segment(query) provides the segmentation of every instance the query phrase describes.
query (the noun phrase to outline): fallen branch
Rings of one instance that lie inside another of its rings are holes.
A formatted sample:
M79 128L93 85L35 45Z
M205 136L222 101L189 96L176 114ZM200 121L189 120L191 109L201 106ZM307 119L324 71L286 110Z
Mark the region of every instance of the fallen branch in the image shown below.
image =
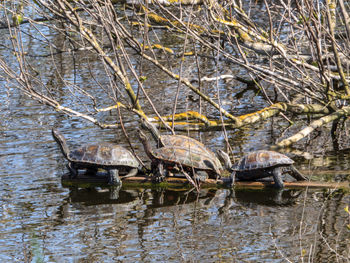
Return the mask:
M175 114L174 117L175 122L174 125L176 130L200 130L210 128L220 128L224 126L231 129L240 128L243 126L261 121L277 115L282 112L290 112L298 114L310 114L308 113L317 114L329 114L330 110L322 105L314 104L294 104L279 102L255 112L246 114L239 116L235 117L235 122L228 120L223 122L220 120L209 120L206 116L195 111L189 111ZM161 117L169 125L171 125L173 115L169 115ZM149 119L149 121L157 122L159 119L158 117L154 117ZM159 129L163 125L158 125Z
M336 120L342 117L345 117L350 115L350 106L347 106L342 109L335 112L329 115L327 115L319 119L314 121L307 127L302 130L296 134L278 143L277 144L278 147L285 147L289 146L294 143L299 141L307 136L316 129L328 123Z
M192 120L197 120L202 121L205 125L209 126L213 126L217 125L217 122L215 121L210 121L206 116L195 111L187 111L187 112L175 114L173 115L162 116L162 119L165 121L172 122L173 116L175 121ZM154 117L155 120L159 120L159 118L158 117Z

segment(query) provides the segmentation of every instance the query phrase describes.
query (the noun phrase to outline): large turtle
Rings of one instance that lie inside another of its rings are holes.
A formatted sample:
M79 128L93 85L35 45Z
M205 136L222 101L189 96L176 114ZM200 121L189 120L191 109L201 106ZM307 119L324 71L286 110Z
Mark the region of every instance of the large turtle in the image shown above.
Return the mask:
M146 135L139 129L139 137L144 147L146 153L151 160L151 168L154 174L154 179L158 182L162 181L167 176L169 171L177 171L182 168L186 172L191 173L193 178L203 181L209 176L213 176L216 178L220 177L221 171L222 166L218 167L213 160L212 157L205 152L202 151L190 150L186 147L176 146L167 146L159 148L152 150L148 139Z
M222 170L224 170L219 160L215 154L202 143L197 140L187 136L181 135L162 135L156 127L156 126L144 118L141 118L141 126L149 131L156 142L158 148L163 147L173 147L173 146L177 147L186 148L190 151L200 152L210 156L211 160L213 161L215 166Z
M231 175L232 185L234 185L235 179L244 180L255 180L263 178L272 176L274 180L276 188L284 188L282 177L281 176L282 172L282 168L289 168L290 173L297 181L306 180L308 179L300 173L293 165L294 161L285 155L274 151L268 151L264 150L252 152L249 153L243 157L236 163L232 165L228 154L221 150L218 150L218 155L220 159L224 162L226 167L231 167L230 169L232 173Z
M135 176L139 169L140 165L138 161L130 151L119 145L108 143L89 144L73 150L69 150L68 146L64 137L58 130L52 128L52 135L60 147L61 151L68 162L67 166L70 171L72 176L77 177L79 169L86 169L90 173L96 174L98 168L106 169L109 175L109 184L120 185L121 181L118 174L124 174L123 178L128 177Z

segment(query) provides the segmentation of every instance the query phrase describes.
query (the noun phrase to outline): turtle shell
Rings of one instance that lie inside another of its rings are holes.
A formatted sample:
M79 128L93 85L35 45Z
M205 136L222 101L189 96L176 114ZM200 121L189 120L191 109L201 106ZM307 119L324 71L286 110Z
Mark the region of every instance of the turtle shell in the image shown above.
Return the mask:
M211 157L211 156L205 153L193 150L189 150L185 147L178 147L174 146L172 147L164 147L156 149L153 152L154 157L165 162L173 164L177 164L182 165L186 167L192 167L196 169L207 171L213 171L218 174L220 174L220 167L217 166Z
M69 152L68 157L70 161L82 164L87 164L99 166L125 166L137 168L139 166L139 162L137 160L131 152L125 148L119 145L110 143L100 143L98 144L94 144L86 145L78 149Z
M286 166L291 165L295 162L294 161L285 155L282 154L274 151L267 151L263 150L261 151L251 152L243 157L236 163L231 167L235 171L240 171L240 172L253 170L258 169L262 169L271 168L277 166Z
M197 154L204 154L207 158L211 159L211 160L218 169L221 170L223 169L221 163L214 153L210 150L202 143L197 140L187 136L181 135L163 135L160 137L162 144L166 147L179 147L190 152L195 152L195 156Z

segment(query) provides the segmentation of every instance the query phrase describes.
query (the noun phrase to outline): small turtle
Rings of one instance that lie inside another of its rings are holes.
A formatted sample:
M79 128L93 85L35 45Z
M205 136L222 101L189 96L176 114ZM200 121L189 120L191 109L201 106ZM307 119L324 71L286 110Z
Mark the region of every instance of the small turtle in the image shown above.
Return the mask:
M122 146L110 143L102 143L85 145L77 149L70 151L63 135L57 129L52 129L52 133L53 137L60 147L62 153L68 161L68 165L67 166L71 173L75 178L78 174L78 169L86 169L90 173L96 174L98 168L106 169L109 175L109 184L120 185L121 181L118 174L125 174L122 178L135 176L139 169L140 165L138 161L131 152Z
M243 157L236 163L232 166L230 159L227 153L221 150L218 150L218 155L220 159L224 162L226 167L231 167L230 169L232 173L231 175L232 185L234 185L235 178L242 180L255 180L263 178L272 176L274 180L276 188L284 188L282 177L281 179L282 168L288 167L291 173L290 173L297 181L306 180L308 179L300 173L293 165L294 161L285 155L274 151L270 151L262 150L249 153Z
M155 125L150 122L143 117L141 120L141 126L149 131L156 142L158 148L163 147L172 147L174 146L179 147L186 148L190 151L194 151L198 152L203 153L210 156L211 160L214 162L215 166L222 170L223 168L220 161L215 154L202 143L197 140L187 136L181 135L161 135L159 131L155 126Z
M155 175L154 179L158 182L162 181L167 176L169 171L177 171L182 168L186 172L190 173L194 179L203 181L209 176L215 176L215 178L219 178L221 173L220 169L222 166L218 167L213 160L212 157L205 152L190 150L186 147L176 146L167 146L159 148L152 150L148 139L146 135L139 129L139 136L142 143L144 147L146 153L151 160L151 168Z

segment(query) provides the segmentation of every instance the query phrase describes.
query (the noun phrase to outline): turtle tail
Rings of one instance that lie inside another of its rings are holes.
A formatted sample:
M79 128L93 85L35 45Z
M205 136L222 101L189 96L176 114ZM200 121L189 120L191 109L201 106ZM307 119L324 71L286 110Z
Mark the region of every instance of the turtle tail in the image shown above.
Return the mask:
M292 165L290 166L291 174L297 181L302 181L309 180L295 168L294 165Z

